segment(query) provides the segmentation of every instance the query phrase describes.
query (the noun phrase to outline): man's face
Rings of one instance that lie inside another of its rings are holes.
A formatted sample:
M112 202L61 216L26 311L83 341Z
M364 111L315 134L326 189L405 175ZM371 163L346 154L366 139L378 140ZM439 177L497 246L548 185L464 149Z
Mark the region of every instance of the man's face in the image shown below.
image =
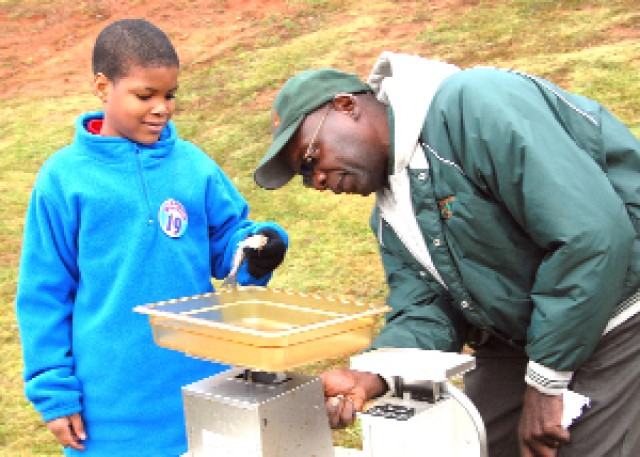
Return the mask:
M175 67L152 67L132 66L126 76L121 78L116 81L112 81L101 75L96 76L96 89L103 102L103 107L105 115L100 135L122 137L141 144L151 144L157 142L163 129L171 118L175 110L175 96L178 86L178 77L179 69Z
M320 108L307 116L282 153L290 166L297 174L308 174L308 184L318 190L328 189L337 194L344 193L359 194L365 196L383 187L387 182L388 136L384 137L386 126L377 125L374 121L379 118L369 115L353 100L353 105L345 106L335 102ZM308 160L303 160L306 154Z

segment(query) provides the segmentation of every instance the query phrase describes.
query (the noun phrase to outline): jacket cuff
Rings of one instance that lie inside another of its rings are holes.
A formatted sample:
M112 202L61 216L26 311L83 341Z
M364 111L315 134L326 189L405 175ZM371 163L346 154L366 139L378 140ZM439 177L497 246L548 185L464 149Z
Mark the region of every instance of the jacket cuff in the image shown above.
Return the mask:
M525 382L530 386L534 387L540 392L549 395L559 395L568 387L573 375L573 371L557 371L542 365L532 360L528 361L525 377Z

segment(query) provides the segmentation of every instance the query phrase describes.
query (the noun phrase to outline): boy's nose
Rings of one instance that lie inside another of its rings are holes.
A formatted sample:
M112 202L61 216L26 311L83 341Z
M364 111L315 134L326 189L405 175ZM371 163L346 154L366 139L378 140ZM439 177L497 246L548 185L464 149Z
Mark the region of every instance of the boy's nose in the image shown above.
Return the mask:
M154 105L152 112L154 114L159 114L161 115L166 114L170 112L170 108L168 103L166 102L159 102Z

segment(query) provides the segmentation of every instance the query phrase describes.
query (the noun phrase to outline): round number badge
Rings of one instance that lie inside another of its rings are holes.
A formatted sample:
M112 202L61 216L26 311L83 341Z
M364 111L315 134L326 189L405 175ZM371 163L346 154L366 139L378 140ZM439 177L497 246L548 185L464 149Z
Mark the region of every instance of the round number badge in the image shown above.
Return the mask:
M172 199L169 199L161 204L158 218L160 226L166 235L173 238L181 237L185 233L188 223L188 218L186 210L180 202Z

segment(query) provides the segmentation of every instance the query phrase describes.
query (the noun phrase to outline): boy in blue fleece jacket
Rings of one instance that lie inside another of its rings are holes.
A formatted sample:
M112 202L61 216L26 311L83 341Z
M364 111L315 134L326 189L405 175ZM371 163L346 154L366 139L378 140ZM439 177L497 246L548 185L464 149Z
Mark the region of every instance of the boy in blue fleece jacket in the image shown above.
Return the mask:
M49 158L37 176L27 214L16 302L24 359L25 393L63 447L65 455L158 457L182 455L187 449L180 387L226 369L224 365L198 360L155 345L146 317L131 311L136 305L212 291L211 276L222 279L229 273L237 244L252 234L263 233L270 240L259 252L250 249L237 277L240 284L265 285L284 258L288 241L286 232L273 222L257 223L248 219L248 205L219 167L202 150L178 137L172 118L178 86L179 59L169 39L160 29L144 20L126 19L109 24L98 36L93 53L94 89L103 103L103 111L79 116L74 141Z

